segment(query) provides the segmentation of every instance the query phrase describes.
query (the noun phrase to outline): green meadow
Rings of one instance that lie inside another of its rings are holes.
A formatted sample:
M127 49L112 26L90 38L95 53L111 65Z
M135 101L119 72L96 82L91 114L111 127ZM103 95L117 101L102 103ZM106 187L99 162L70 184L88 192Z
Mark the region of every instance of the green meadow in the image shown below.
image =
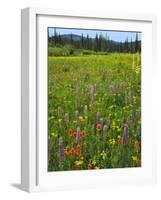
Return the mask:
M141 57L140 53L109 53L106 55L87 55L65 56L49 56L48 59L48 136L48 170L51 171L96 169L119 168L130 167L141 167Z

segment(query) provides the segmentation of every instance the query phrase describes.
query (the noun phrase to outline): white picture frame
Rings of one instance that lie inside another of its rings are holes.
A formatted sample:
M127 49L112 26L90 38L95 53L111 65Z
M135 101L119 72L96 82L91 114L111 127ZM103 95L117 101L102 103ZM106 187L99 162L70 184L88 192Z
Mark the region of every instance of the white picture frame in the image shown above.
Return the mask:
M156 162L155 133L153 133L153 137L149 136L152 129L153 118L151 114L152 104L151 100L152 86L150 79L154 66L155 68L156 28L156 21L155 16L149 15L118 14L97 12L97 13L74 11L55 10L51 9L37 8L24 8L21 13L21 45L22 49L21 58L21 188L26 191L30 192L37 191L50 191L67 189L105 187L113 185L126 184L151 184L156 182ZM143 125L143 132L147 132L143 136L142 140L146 139L142 150L144 158L143 165L140 169L131 168L117 169L94 170L90 171L56 172L50 173L46 171L47 147L47 134L41 130L46 130L47 122L46 106L47 104L46 90L47 78L47 59L46 61L47 51L46 38L43 39L45 33L46 27L53 26L53 23L60 27L70 27L70 23L73 27L86 28L86 27L99 29L100 28L105 28L107 21L109 22L110 28L112 30L123 26L125 30L130 30L143 31L143 56L142 80L143 78L142 93Z

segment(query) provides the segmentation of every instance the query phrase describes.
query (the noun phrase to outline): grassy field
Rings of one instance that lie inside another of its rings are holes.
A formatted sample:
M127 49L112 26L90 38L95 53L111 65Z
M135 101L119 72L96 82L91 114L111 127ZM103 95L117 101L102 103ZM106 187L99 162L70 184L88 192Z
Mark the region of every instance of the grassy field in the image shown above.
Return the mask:
M48 57L48 132L49 138L48 142L49 146L48 161L48 171L72 170L91 169L121 168L128 167L137 167L141 166L141 62L140 54L113 53L108 55L93 55Z

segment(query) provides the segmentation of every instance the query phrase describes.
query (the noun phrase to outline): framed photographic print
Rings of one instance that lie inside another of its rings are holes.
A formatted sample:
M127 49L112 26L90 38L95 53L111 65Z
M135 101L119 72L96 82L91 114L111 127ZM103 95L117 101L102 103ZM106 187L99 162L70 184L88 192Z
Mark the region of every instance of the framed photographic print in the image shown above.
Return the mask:
M34 8L27 8L22 10L21 31L22 54L21 58L22 69L21 74L22 86L21 90L22 96L21 104L22 118L21 128L22 136L21 144L22 148L21 187L27 191L48 191L66 189L97 187L104 187L109 185L128 184L154 183L156 178L155 161L155 134L153 130L152 103L151 99L152 93L152 83L151 79L154 65L155 47L155 17L104 13L94 13L76 12Z

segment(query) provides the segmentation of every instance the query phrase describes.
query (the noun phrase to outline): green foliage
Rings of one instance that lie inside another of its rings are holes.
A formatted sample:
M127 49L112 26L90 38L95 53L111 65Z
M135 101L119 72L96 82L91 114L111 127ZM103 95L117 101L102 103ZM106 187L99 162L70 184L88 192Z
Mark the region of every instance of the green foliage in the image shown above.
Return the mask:
M74 53L74 47L72 45L68 44L63 46L58 45L54 47L49 46L48 51L48 56L67 56L75 54Z

